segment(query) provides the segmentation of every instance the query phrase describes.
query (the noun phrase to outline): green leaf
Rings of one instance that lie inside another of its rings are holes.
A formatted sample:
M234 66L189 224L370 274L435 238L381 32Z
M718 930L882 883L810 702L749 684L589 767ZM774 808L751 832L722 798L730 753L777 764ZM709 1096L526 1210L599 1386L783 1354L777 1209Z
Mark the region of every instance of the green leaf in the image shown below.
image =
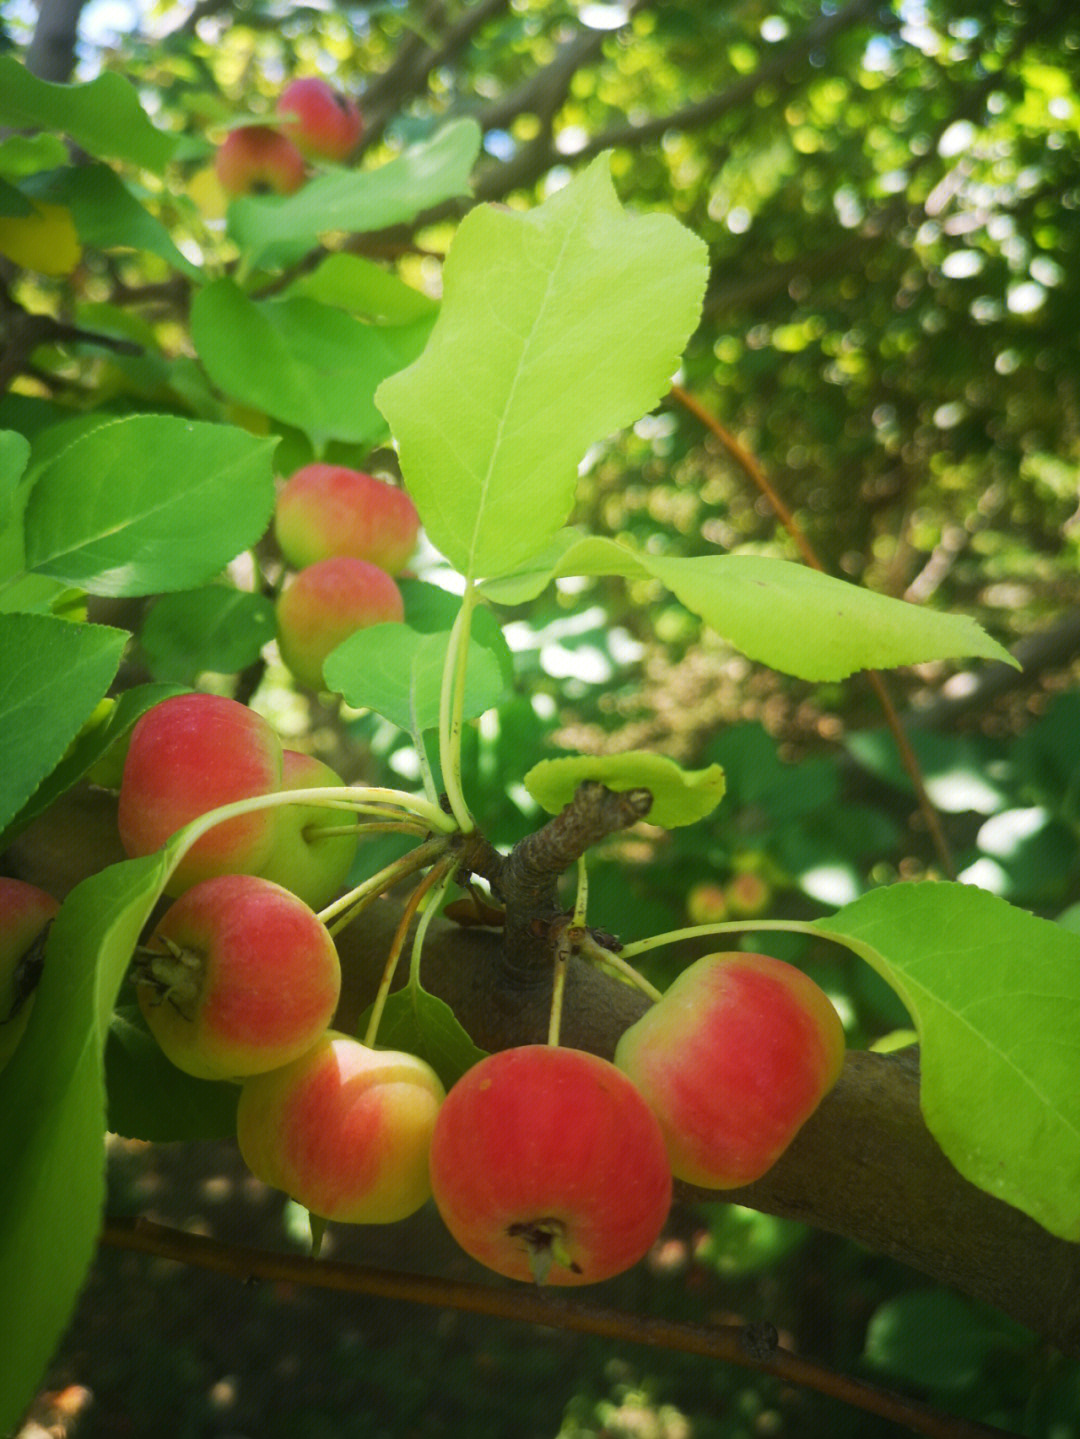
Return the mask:
M241 591L227 585L211 585L203 588L166 595L154 603L138 637L152 674L158 679L190 684L203 672L233 673L258 660L262 648L275 634L274 604L264 595Z
M261 537L269 523L275 499L271 456L276 441L257 438L240 429L167 416L139 415L112 421L85 434L47 462L39 474L26 508L26 566L33 572L63 580L100 595L138 595L182 589L209 580L230 560Z
M376 398L397 440L404 476L432 542L462 573L475 578L510 573L554 535L572 509L579 464L590 444L640 417L663 396L699 316L707 269L706 246L668 215L629 216L617 202L607 156L601 156L580 176L533 211L519 214L481 206L471 211L460 225L443 268L444 298L430 342L419 361L381 386Z
M53 84L38 79L12 57L0 55L0 123L18 129L39 129L63 132L96 158L119 160L160 172L171 158L178 138L157 129L142 109L134 85L114 71L105 71L86 84Z
M646 818L649 822L669 829L694 823L712 812L724 794L724 776L720 766L715 764L699 771L686 771L668 757L643 751L629 751L624 753L594 756L575 756L539 761L524 777L525 788L549 813L558 813L571 801L578 786L585 781L599 781L615 793L644 788L652 792L653 802Z
M921 1044L921 1106L928 1127L953 1165L968 1181L1022 1210L1058 1237L1080 1241L1080 936L971 886L945 882L903 883L871 892L813 927L861 955L894 988L913 1019Z
M141 714L171 695L183 692L183 687L170 684L147 684L125 690L116 701L103 701L103 707L111 706L107 716L101 720L94 712L65 752L60 762L34 791L30 798L0 833L0 850L58 798L86 775L103 756L128 733Z
M389 994L379 1024L376 1049L399 1050L417 1055L431 1065L447 1090L470 1068L487 1054L476 1046L446 1003L424 990L418 983L410 982L407 986ZM371 1012L370 1006L358 1023L357 1034L364 1035Z
M873 1369L920 1388L969 1394L986 1379L988 1366L993 1363L1015 1364L1032 1347L1033 1335L998 1312L943 1289L907 1291L881 1305L872 1316L866 1332L864 1356Z
M3 430L0 434L0 531L12 524L15 518L16 496L20 480L26 468L30 454L29 442L21 435L13 431Z
M4 1361L0 1368L0 1431L16 1427L68 1322L95 1251L105 1191L104 1161L105 1101L102 1057L114 1002L139 934L160 894L168 869L167 856L159 854L114 865L83 882L67 897L50 931L43 971L25 1035L0 1077L0 1173L0 1285L5 1296L18 1296L18 1322L5 1326Z
M73 624L48 615L0 614L0 729L5 737L4 763L0 770L0 826L6 825L54 768L115 677L128 635L120 630L98 625Z
M340 693L352 707L373 709L415 737L438 725L441 683L450 636L450 630L420 633L405 624L374 626L354 633L333 651L323 667L328 688ZM464 718L473 718L500 704L512 688L513 661L501 629L491 612L480 609L474 614L467 661Z
M339 309L304 298L254 302L229 280L220 280L200 292L193 301L191 321L193 341L210 378L227 395L304 431L316 445L330 438L368 446L385 435L387 428L372 399L379 382L410 363L424 348L433 321L428 315L410 325L389 327L365 324Z
M248 252L249 265L287 264L314 246L319 236L331 232L368 233L411 222L420 214L447 200L468 194L469 176L480 145L480 129L474 120L464 119L448 123L435 136L371 171L339 170L315 178L290 197L242 197L229 205L227 229L237 244Z
M67 147L62 139L56 135L40 133L36 135L9 135L0 141L0 174L9 179L24 177L45 170L57 169L68 164L70 159ZM2 210L2 213L26 214L32 208L24 201L24 208L13 211Z
M124 1005L114 1011L106 1043L104 1059L108 1106L108 1130L121 1136L159 1143L199 1139L235 1137L235 1118L240 1086L194 1079L173 1065L150 1033L137 1005Z
M26 184L24 190L36 198L68 207L82 244L100 249L130 248L155 254L192 279L201 280L202 271L189 261L176 246L165 226L140 204L115 173L106 165L88 165L54 171Z
M652 556L615 541L565 529L515 573L483 584L482 593L495 603L520 604L536 596L554 578L574 575L648 577L660 580L689 609L746 656L792 676L814 681L837 681L860 669L884 668L973 655L1016 663L1008 652L969 617L941 613L881 595L792 562L758 556L724 555L678 558Z
M306 298L322 304L343 309L370 322L387 325L405 325L436 314L439 303L407 284L392 272L363 257L344 252L337 252L329 256L309 274L302 276L291 284L286 292L289 298Z

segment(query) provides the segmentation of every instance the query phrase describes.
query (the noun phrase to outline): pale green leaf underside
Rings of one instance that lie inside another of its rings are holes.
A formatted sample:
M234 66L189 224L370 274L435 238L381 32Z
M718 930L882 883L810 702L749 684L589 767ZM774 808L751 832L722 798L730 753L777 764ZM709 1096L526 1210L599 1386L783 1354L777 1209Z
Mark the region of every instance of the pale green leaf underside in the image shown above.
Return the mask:
M442 309L426 348L415 364L382 384L375 397L397 440L404 477L432 542L462 573L473 578L510 573L561 527L572 508L579 464L591 443L640 417L663 396L698 319L708 269L705 245L668 215L630 215L618 205L606 156L601 156L579 177L531 212L515 213L477 206L461 223L446 260Z
M1015 663L1006 650L969 617L941 613L881 595L792 562L759 556L719 555L685 558L654 557L611 540L563 530L541 555L534 555L519 573L482 585L483 594L495 603L518 604L532 598L557 576L612 575L658 579L687 607L744 654L779 671L811 681L836 681L860 669L888 668L936 660L977 656Z
M616 793L648 788L654 798L646 819L650 822L668 829L694 823L712 812L723 796L725 784L722 768L715 763L700 771L686 771L668 757L647 752L635 751L600 756L576 756L540 761L524 777L524 785L533 798L551 813L557 813L571 801L579 783L597 780Z
M957 1170L972 1183L1024 1211L1058 1237L1080 1242L1080 936L972 886L926 882L874 890L814 927L852 948L886 979L910 1011L921 1042L921 1106L929 1129Z

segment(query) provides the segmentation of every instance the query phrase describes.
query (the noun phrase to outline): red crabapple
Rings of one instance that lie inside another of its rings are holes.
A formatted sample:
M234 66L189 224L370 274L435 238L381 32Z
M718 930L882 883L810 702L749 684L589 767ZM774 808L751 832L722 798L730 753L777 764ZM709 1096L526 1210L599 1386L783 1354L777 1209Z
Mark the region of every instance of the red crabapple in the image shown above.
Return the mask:
M289 889L313 909L318 910L339 892L351 868L358 842L355 833L322 837L320 831L330 827L355 826L357 817L346 810L319 806L319 804L281 806L273 848L259 872L263 876ZM343 780L327 765L314 756L286 749L283 754L282 791L343 785Z
M639 1090L661 1123L674 1177L712 1190L751 1184L771 1167L837 1080L844 1059L845 1041L840 1019L825 993L801 970L767 955L733 952L705 956L681 972L659 1001L620 1037L614 1061Z
M724 888L715 882L701 881L691 887L686 898L686 911L691 923L696 925L722 922L728 918L728 908Z
M402 1219L419 1209L430 1195L428 1158L433 1128L445 1093L436 1073L423 1060L409 1053L373 1049L344 1034L329 1030L308 1052L285 1067L247 1081L242 1088L237 1113L237 1138L245 1162L258 1179L284 1192L322 1219L347 1223L388 1223Z
M341 976L338 955L327 929L301 900L280 886L256 876L235 874L212 878L190 888L167 910L135 961L138 1003L150 1029L168 1058L182 1071L203 1079L236 1079L280 1068L308 1050L327 1029L339 999Z
M733 918L751 918L758 917L766 911L772 898L772 889L767 879L761 874L751 870L737 873L727 884L725 894L728 910Z
M379 623L403 621L404 603L395 581L379 566L347 556L335 556L305 567L287 582L276 604L278 647L284 664L300 683L314 690L324 689L323 665L327 656L353 632Z
M334 161L346 160L356 147L363 130L362 116L357 104L316 76L294 79L279 96L277 111L281 128L298 149L310 157Z
M14 878L0 877L0 1070L7 1064L20 1040L28 1021L40 968L35 962L35 943L59 909L59 904L52 896L35 886Z
M295 569L335 555L348 555L377 565L394 576L404 569L416 546L420 523L416 508L407 492L369 474L336 465L313 463L293 473L279 494L275 512L275 533L283 555Z
M532 1044L495 1053L474 1066L452 1087L435 1127L431 1153L432 1194L449 1231L468 1254L496 1272L520 1280L575 1285L599 1281L628 1269L645 1255L660 1233L670 1206L672 1182L660 1127L634 1086L609 1062L584 1051Z
M235 700L203 693L191 693L168 698L142 715L133 728L124 765L118 805L119 834L126 853L133 858L154 852L185 823L208 811L230 802L277 791L282 783L282 749L278 737L264 717ZM183 858L165 887L174 896L195 883L219 873L257 873L272 849L281 809L270 808L223 822L199 839Z
M215 171L223 190L230 196L269 194L288 195L299 189L305 181L305 163L298 149L283 133L268 126L247 126L230 131L216 152Z

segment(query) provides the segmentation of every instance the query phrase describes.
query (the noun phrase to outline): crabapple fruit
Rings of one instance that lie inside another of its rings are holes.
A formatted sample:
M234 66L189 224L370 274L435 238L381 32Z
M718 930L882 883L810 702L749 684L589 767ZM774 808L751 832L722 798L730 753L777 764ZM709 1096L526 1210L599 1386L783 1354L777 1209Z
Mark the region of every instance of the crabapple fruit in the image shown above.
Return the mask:
M259 874L290 890L313 909L319 909L339 892L350 870L357 848L357 835L345 833L323 836L321 832L329 828L356 827L356 816L346 810L314 805L293 805L281 806L273 847ZM314 756L286 749L283 754L282 791L332 786L341 787L345 783L330 767Z
M715 882L701 881L691 887L686 898L686 911L691 923L696 925L722 922L728 918L728 908L724 888Z
M671 1206L672 1178L659 1125L639 1093L610 1062L584 1051L530 1044L492 1054L470 1069L451 1089L437 1121L430 1156L434 1200L450 1232L468 1254L496 1272L520 1280L575 1285L599 1281L626 1270L644 1256L658 1236Z
M416 546L420 519L408 492L368 474L341 466L314 462L293 473L280 492L275 509L275 535L284 556L295 569L335 555L348 555L377 565L394 576L403 570Z
M379 623L403 621L404 603L395 581L377 565L348 556L333 556L303 568L286 583L276 603L278 649L285 665L300 683L314 690L324 689L323 664L330 652L356 631Z
M329 1029L308 1052L281 1069L250 1079L242 1086L237 1113L237 1136L241 1154L255 1177L284 1192L322 1219L346 1223L388 1223L403 1219L421 1207L430 1195L428 1157L433 1129L446 1091L428 1063L409 1053L373 1049L346 1035Z
M168 698L142 715L133 727L124 764L118 804L118 826L122 845L130 858L152 853L180 828L201 814L230 802L279 790L282 776L282 746L268 720L234 699L202 693L190 693ZM270 855L281 809L269 808L225 821L200 838L184 856L166 884L167 892L176 896L195 883L220 873L257 873Z
M31 884L14 878L0 877L0 1070L9 1061L26 1028L40 971L37 942L59 908L59 904L50 894Z
M772 889L767 879L761 874L751 870L747 870L735 875L728 883L724 892L729 913L734 918L755 918L764 913L772 899Z
M182 1071L203 1079L236 1079L280 1068L308 1050L327 1029L339 999L341 976L338 954L327 929L301 900L284 888L260 877L236 874L208 879L186 891L166 912L134 962L137 998L146 1022L167 1057Z
M346 160L358 144L363 128L362 116L357 104L317 77L297 78L289 83L279 97L277 111L281 128L296 147L311 158L339 161Z
M231 130L216 152L215 171L222 189L230 196L269 194L287 195L293 193L303 185L306 175L304 158L286 134L269 126L255 125Z
M846 1043L839 1017L825 993L801 970L767 955L733 952L705 956L684 970L652 1008L623 1033L615 1050L615 1062L640 1092L661 1123L674 1177L705 1188L724 1189L751 1183L770 1168L838 1079Z

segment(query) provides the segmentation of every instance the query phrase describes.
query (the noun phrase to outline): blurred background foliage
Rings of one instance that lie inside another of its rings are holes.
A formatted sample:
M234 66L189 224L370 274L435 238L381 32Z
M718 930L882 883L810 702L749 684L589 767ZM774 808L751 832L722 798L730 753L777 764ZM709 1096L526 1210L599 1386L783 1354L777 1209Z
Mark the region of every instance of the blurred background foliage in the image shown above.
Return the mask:
M709 242L712 269L703 317L679 378L761 466L828 570L891 595L972 614L1027 662L1024 674L925 667L890 678L960 875L1061 922L1080 928L1080 341L1080 12L1059 0L732 0L331 4L10 0L0 38L49 79L87 78L106 68L130 77L157 124L185 137L168 186L142 194L194 261L210 248L204 178L214 143L236 117L267 114L290 76L321 72L358 97L368 122L362 164L376 166L454 116L475 115L485 133L475 197L529 207L605 148L625 203L674 213ZM818 915L876 884L942 872L874 696L861 679L816 688L753 667L647 583L566 582L508 617L519 693L466 735L466 790L493 841L509 845L539 822L520 775L545 752L651 747L693 765L724 764L729 795L711 820L667 835L644 827L611 841L590 872L590 917L630 938L710 917ZM591 1436L877 1435L877 1422L743 1375L657 1352L614 1354L599 1345L456 1318L346 1318L322 1296L266 1295L231 1356L199 1326L222 1292L160 1264L149 1282L169 1299L175 1330L125 1327L147 1381L135 1386L118 1346L113 1285L148 1282L144 1263L103 1254L53 1385L94 1384L98 1400L71 1422L81 1433ZM611 1301L689 1317L771 1318L802 1351L935 1399L953 1412L1060 1439L1080 1433L1078 1372L1000 1318L830 1237L724 1205L682 1218L647 1271L622 1280ZM265 418L228 409L197 369L186 328L189 283L152 255L88 252L69 280L21 275L19 303L139 344L139 357L79 344L42 346L21 392L73 407L153 408L267 427ZM671 555L733 549L798 558L792 539L729 451L675 400L590 452L582 468L578 519ZM246 1196L220 1150L187 1162L117 1145L112 1162L117 1208L145 1208L222 1233L219 1199L242 1205L232 1219L279 1243L288 1215L274 1198ZM272 666L257 702L347 772L416 774L409 740L373 715L341 716L294 694ZM808 966L837 1001L853 1044L902 1042L908 1017L866 967L772 937L752 943ZM446 207L410 232L337 240L438 295L440 260L464 206ZM311 458L302 435L282 428L282 472ZM312 1327L293 1370L279 1340L300 1321ZM437 1242L420 1228L401 1235L403 1249ZM218 672L199 681L230 689L237 681ZM152 645L132 662L155 673Z

